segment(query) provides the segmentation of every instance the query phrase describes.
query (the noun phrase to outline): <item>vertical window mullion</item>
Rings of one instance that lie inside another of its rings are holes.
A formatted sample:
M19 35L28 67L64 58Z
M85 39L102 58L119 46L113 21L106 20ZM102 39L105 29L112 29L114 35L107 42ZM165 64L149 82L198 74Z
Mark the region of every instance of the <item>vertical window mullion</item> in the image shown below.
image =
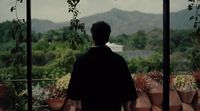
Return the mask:
M28 111L32 111L32 56L31 41L31 0L28 0L26 1L27 5L26 3L26 8L27 24L27 81L28 97Z
M170 35L169 37L170 33L170 10L169 6L170 8L169 2L170 4L170 0L163 0L163 111L169 111L169 84L170 68L170 60L169 56L170 52Z

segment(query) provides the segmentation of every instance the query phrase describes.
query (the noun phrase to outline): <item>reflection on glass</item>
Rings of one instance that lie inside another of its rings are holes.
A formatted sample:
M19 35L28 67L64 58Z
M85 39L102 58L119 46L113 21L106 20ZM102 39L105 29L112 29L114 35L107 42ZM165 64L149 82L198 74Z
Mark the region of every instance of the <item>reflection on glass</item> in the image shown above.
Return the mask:
M171 15L172 16L170 25L171 29L170 35L171 41L171 50L170 59L171 59L170 63L171 67L170 88L170 110L178 111L181 110L193 111L194 110L198 111L200 107L199 100L200 102L199 96L200 98L199 87L199 80L200 75L199 70L200 66L199 57L200 50L199 49L200 45L199 44L198 34L193 27L195 22L192 19L195 13L196 8L191 5L193 1L196 6L196 0L192 1L188 0L190 1L186 2L181 3L185 6L184 10L179 11L179 15L172 12ZM172 2L171 6L175 6L171 9L176 8L177 8ZM179 19L181 21L175 21ZM189 8L187 9L185 8L187 7Z

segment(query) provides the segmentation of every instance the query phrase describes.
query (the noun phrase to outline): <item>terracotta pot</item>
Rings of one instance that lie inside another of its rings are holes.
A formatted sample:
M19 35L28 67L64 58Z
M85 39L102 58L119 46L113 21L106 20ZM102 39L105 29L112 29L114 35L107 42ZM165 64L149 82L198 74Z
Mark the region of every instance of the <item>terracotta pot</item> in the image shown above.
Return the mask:
M0 84L0 100L6 97L8 92L8 87L6 85L2 84Z
M52 111L60 111L64 104L65 100L65 98L52 98L50 99L49 99L46 101L49 107Z
M0 111L6 111L6 110L0 107Z
M138 95L138 99L136 101L136 111L150 111L151 109L151 103L147 94L143 92L139 92L137 93Z
M181 101L179 96L176 90L170 90L170 96L169 94L170 98L169 101L170 99L170 111L179 111L181 108Z
M194 109L190 104L182 103L182 111L196 111Z
M75 102L70 99L68 99L65 104L64 109L63 107L63 111L75 111L77 106L76 106Z
M152 103L152 105L157 105L158 106L162 104L163 98L163 86L161 84L155 83L155 81L150 84L156 84L158 85L153 85L156 87L151 88L148 93L149 93L149 96Z
M0 111L4 111L6 108L8 104L4 102L8 100L8 98L7 98L9 95L9 87L8 86L4 84L0 84Z
M200 111L200 90L198 89L194 99L194 107L195 111Z
M152 105L152 110L150 111L162 111L162 106L160 105L161 106Z
M194 97L196 93L196 90L190 91L183 91L177 90L178 93L182 102L184 103L191 104L191 102L192 102Z

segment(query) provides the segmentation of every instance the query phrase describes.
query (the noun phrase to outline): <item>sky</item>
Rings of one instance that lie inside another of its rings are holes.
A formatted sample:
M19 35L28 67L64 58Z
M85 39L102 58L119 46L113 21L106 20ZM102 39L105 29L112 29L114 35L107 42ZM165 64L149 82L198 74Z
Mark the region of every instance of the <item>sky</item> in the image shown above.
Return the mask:
M78 8L80 11L79 18L99 13L102 13L110 10L113 8L117 8L122 10L131 11L139 11L147 13L162 13L163 4L162 0L80 0L80 3L78 4ZM67 0L31 0L32 4L31 3L32 9L32 18L44 19L48 19L54 22L62 22L71 20L71 16L68 12L68 7ZM15 4L15 0L0 0L0 22L4 22L3 21L15 19L15 13L10 13L10 8ZM186 9L188 4L188 0L170 0L170 10L173 12L180 11L178 10ZM26 18L26 5L25 0L23 0L24 2L20 4L18 4L17 15L18 13L18 18Z

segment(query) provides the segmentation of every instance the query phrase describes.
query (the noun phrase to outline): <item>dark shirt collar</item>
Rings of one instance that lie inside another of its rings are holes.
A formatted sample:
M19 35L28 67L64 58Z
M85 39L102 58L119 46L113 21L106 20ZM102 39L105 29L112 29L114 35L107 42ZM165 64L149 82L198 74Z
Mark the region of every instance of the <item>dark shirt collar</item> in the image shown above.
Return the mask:
M108 50L106 51L111 51L111 49L106 45L102 45L104 46L93 46L89 49L92 50L93 51L94 50L99 51L103 50L102 51Z

